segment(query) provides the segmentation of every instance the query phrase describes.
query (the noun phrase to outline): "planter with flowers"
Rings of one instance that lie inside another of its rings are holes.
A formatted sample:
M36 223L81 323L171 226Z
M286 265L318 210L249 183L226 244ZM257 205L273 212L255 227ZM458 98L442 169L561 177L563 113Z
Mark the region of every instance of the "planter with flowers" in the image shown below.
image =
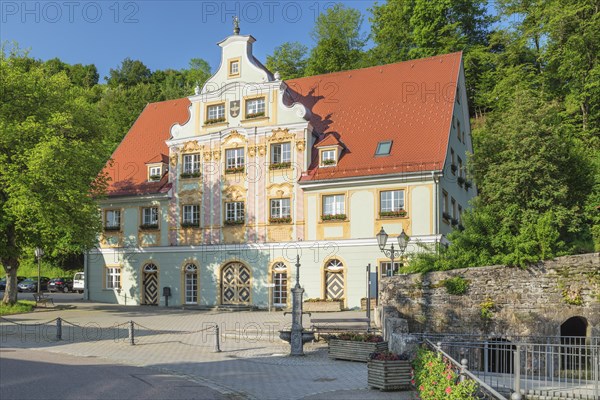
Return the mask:
M406 216L407 212L406 211L402 209L403 210L389 211L380 211L380 217L383 218L402 218Z
M388 342L384 341L382 336L371 334L363 334L343 333L329 340L329 357L333 359L367 362L371 353L383 352L388 350Z
M310 299L311 298L304 300L303 305L303 311L310 312L337 312L342 310L343 303L343 299L318 299L320 298Z
M370 354L367 366L368 372L368 385L373 388L379 389L383 391L394 390L403 390L410 389L412 377L411 369L411 364L407 355L400 355L386 351L382 352L377 352Z

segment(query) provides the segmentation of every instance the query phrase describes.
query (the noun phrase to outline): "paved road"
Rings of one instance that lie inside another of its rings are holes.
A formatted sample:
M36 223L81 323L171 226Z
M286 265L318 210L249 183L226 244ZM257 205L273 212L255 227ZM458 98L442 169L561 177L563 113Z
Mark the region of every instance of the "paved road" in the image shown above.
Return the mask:
M45 400L56 399L66 400L93 399L170 399L174 400L193 399L232 399L236 397L224 395L189 378L165 373L146 368L128 366L117 364L95 357L76 357L68 355L43 351L9 348L0 348L0 392L3 400L20 399L41 399Z
M28 349L35 351L56 353L59 358L63 355L82 357L93 365L130 365L149 368L149 380L152 384L157 371L163 374L188 377L227 398L264 399L325 400L344 399L405 400L417 398L413 392L381 392L367 388L367 369L365 363L330 360L327 355L327 346L323 343L305 345L306 357L289 357L289 345L278 338L278 330L290 325L291 317L279 312L220 312L157 307L123 306L76 301L60 304L68 295L56 294L57 307L26 314L16 315L0 320L0 350ZM136 324L136 346L130 346L127 338L127 325L132 319ZM221 353L214 353L214 325L220 326ZM56 341L56 317L62 318L62 340ZM97 374L97 379L105 385L111 385L112 375ZM357 312L327 314L331 316L357 317L365 315ZM13 376L6 381L12 383L19 376ZM120 382L119 387L127 386L127 382Z

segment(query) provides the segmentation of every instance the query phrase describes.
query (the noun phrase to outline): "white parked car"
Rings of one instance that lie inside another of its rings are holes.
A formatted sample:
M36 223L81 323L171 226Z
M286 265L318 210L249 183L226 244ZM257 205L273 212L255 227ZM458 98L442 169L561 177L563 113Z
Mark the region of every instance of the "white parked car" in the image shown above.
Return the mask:
M85 277L84 276L84 272L78 272L74 274L73 283L73 288L72 290L77 292L78 293L83 293L84 289L84 281Z

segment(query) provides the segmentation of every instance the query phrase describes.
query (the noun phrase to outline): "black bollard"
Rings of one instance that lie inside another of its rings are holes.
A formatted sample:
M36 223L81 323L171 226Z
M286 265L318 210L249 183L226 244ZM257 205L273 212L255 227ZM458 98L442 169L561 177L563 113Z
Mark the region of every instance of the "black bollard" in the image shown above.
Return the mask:
M129 323L129 337L130 345L135 345L134 334L134 321L131 320Z
M214 328L215 336L215 340L214 351L212 352L221 352L220 345L220 339L219 326L217 325L216 324Z
M59 316L56 320L56 340L58 341L62 340L62 321L60 317Z

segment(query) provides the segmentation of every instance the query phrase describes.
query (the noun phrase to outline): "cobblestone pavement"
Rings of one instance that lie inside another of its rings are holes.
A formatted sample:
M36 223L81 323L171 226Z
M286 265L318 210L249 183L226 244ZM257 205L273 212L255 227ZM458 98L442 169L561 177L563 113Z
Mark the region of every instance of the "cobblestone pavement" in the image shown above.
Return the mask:
M0 347L38 349L84 357L97 357L124 364L148 367L188 377L223 394L239 398L278 399L413 399L417 396L412 392L381 392L367 388L367 371L365 363L329 360L326 345L320 342L305 345L305 357L289 357L289 344L278 339L278 330L291 327L291 315L284 316L282 312L222 312L172 309L137 306L128 307L93 303L77 302L76 306L11 316L0 320ZM135 345L131 345L128 338L129 321L134 321ZM215 324L220 328L220 352L215 352ZM56 320L62 318L62 340L56 340ZM350 318L365 315L358 312L344 312L342 316ZM339 313L327 313L327 317L341 316ZM303 323L307 328L310 324L307 317Z

